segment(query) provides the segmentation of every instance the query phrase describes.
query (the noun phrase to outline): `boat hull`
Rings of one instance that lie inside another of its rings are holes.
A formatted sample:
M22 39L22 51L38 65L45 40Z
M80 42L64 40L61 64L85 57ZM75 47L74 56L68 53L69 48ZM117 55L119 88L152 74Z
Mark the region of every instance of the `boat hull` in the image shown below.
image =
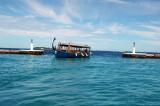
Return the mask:
M85 53L72 53L61 51L55 51L55 57L58 58L85 58L89 57L89 55Z

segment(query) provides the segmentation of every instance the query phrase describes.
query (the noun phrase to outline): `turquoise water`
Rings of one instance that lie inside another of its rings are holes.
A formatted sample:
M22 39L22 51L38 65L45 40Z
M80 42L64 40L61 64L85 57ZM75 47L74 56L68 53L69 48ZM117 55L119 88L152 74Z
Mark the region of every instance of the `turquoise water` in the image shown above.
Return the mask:
M156 59L127 59L121 58L120 53L112 52L94 52L90 58L82 59L57 59L52 55L35 56L23 55L0 55L0 106L64 106L87 106L120 105L160 105L160 60Z

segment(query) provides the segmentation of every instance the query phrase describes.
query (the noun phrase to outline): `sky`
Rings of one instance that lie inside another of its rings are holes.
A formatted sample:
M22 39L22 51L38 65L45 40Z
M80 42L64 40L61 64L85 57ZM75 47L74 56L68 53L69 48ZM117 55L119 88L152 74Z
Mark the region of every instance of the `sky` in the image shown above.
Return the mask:
M132 43L136 41L136 51L147 51L160 52L160 0L0 0L0 47L13 48L29 48L30 39L34 39L34 45L36 46L51 47L52 39L56 36L56 43L61 42L69 42L81 44L88 44L94 50L122 51L128 51L132 49Z

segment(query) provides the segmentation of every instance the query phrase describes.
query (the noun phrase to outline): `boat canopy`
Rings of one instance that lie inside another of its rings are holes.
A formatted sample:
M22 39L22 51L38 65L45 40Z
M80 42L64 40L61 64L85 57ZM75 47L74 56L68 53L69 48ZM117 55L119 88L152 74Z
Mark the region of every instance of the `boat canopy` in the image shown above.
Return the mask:
M59 43L59 46L63 46L68 47L68 46L78 48L90 48L90 46L86 45L82 45L70 43Z

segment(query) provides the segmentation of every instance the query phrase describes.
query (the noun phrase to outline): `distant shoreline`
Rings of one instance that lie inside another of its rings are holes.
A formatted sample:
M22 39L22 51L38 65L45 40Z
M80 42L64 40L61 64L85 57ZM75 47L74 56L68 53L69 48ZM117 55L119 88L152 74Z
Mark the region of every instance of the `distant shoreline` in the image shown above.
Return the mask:
M93 50L90 52L117 52L121 53L126 52L130 53L132 51L118 51L104 50ZM0 47L0 51L1 49L8 50L29 50L31 48L6 48ZM52 48L44 47L34 47L35 50L52 50ZM160 53L158 52L146 52L140 51L137 53ZM42 48L44 49L39 49Z

